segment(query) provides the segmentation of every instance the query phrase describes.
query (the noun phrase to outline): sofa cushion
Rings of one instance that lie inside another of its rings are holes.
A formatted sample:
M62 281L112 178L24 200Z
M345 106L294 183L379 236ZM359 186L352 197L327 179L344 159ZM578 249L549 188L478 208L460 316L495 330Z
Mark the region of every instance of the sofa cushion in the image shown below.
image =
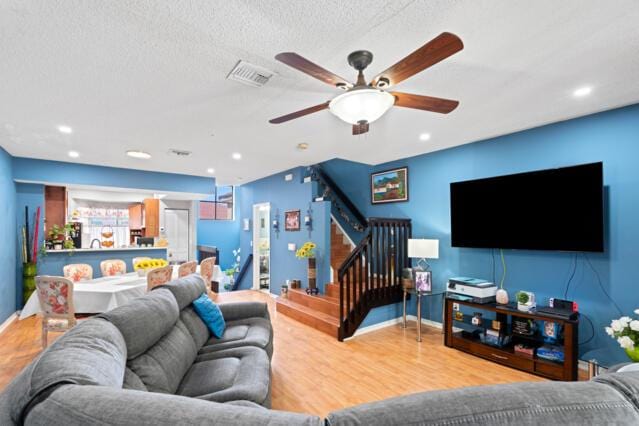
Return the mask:
M322 426L323 422L319 417L315 416L227 404L223 404L186 397L128 390L118 390L105 387L65 385L54 392L45 400L32 409L25 422L25 426L49 426L54 425L77 426L88 425L148 426L181 425L190 426L201 425L230 426L240 425L245 426Z
M624 425L639 424L639 412L635 406L612 387L595 382L544 382L461 388L452 390L419 393L356 406L330 413L327 418L327 425L333 426L348 425L379 425L390 426L426 424L431 425L531 425L600 425L607 424Z
M159 289L142 297L137 298L126 304L110 311L100 314L99 316L114 324L120 331L124 337L128 352L128 359L134 359L145 352L172 329L178 319L179 312L177 302L171 291L164 289Z
M264 350L254 347L241 347L199 355L195 362L186 374L177 392L181 395L199 398L217 402L224 402L238 400L245 400L265 406L270 406L270 359Z
M163 337L143 354L128 362L127 366L137 375L150 392L175 393L184 375L192 365L197 355L197 349L189 331L182 321L178 321L171 331Z
M125 371L123 386L124 389L129 389L143 391L147 391L147 388L140 378L140 377L127 367Z
M218 306L213 302L210 299L206 293L202 293L202 295L193 301L193 308L213 335L219 338L224 334L225 324L224 318Z
M200 354L232 348L247 346L254 346L266 350L269 356L272 357L272 343L273 333L271 324L268 319L256 317L227 322L224 335L219 339L213 336L208 340L200 350Z
M203 293L208 292L203 278L198 274L192 274L185 277L174 280L164 285L156 287L154 291L158 289L166 289L170 291L176 299L179 309L181 310L188 306Z
M126 345L122 335L115 326L104 320L93 318L82 322L64 334L43 352L24 370L12 381L0 398L0 424L11 424L10 419L14 422L18 422L25 407L35 398L43 392L61 383L70 383L84 385L97 385L105 387L122 388L127 352Z
M208 341L211 336L211 334L206 325L191 306L190 306L183 309L180 313L180 321L182 321L193 339L195 346L199 349Z

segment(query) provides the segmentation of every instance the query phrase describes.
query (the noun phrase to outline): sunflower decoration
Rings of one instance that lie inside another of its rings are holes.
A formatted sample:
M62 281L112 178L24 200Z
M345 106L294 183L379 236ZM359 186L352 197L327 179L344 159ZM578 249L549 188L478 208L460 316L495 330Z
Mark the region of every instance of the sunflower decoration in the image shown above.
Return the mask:
M167 266L168 262L164 259L144 259L135 263L134 268L135 271L152 269Z
M308 241L301 247L296 251L296 257L301 259L310 258L314 258L315 256L315 252L316 244L310 241Z

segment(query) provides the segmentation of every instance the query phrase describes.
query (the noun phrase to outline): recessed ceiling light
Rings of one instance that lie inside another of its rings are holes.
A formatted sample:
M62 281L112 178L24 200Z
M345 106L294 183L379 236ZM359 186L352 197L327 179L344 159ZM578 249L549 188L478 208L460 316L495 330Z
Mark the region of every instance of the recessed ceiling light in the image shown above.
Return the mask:
M215 169L213 168L207 168L207 173L212 174L214 174L215 173Z
M77 151L71 150L72 151L68 151L68 156L72 158L77 158L79 157L79 153Z
M137 150L129 150L125 153L130 157L138 159L150 159L151 155L148 153L143 151Z
M431 136L429 133L421 133L419 136L419 140L422 141L426 141L430 140Z
M240 160L242 157L241 153L237 152L233 152L235 153L232 153L232 158L235 160Z
M70 134L74 131L73 130L70 126L64 125L59 125L57 128L59 132L66 134Z
M576 97L583 97L589 95L592 91L592 87L586 86L585 87L581 87L577 89L573 92L573 95Z
M297 149L300 150L305 150L309 148L309 144L307 143L300 143L297 145Z

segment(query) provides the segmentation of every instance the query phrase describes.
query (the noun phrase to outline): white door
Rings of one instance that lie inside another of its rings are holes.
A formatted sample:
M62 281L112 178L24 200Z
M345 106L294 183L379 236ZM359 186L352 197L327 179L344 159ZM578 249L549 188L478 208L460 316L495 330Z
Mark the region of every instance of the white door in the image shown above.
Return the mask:
M253 247L253 289L269 292L270 290L270 204L267 203L253 205L253 239L252 243Z
M168 243L168 247L167 254L169 262L185 262L189 260L189 211L184 209L164 209L164 216L165 232Z

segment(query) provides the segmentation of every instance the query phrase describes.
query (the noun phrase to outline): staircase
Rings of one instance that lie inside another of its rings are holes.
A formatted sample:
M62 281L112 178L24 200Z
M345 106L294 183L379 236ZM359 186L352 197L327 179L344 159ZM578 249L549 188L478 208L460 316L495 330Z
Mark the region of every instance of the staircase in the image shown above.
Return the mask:
M337 272L354 248L350 241L333 219L331 222L331 247L330 260L332 277L331 278L332 282L337 282Z
M289 289L288 298L277 298L277 311L296 320L335 337L341 341L353 335L372 308L401 302L403 295L401 280L403 268L409 267L410 263L407 253L407 246L412 230L410 219L385 218L365 218L327 175L322 170L320 166L311 166L311 177L319 183L319 188L323 189L322 198L330 200L333 215L340 217L357 232L363 232L364 236L356 247L352 247L341 230L335 223L331 223L331 268L333 272L332 282L326 284L323 295L308 296L303 289Z

